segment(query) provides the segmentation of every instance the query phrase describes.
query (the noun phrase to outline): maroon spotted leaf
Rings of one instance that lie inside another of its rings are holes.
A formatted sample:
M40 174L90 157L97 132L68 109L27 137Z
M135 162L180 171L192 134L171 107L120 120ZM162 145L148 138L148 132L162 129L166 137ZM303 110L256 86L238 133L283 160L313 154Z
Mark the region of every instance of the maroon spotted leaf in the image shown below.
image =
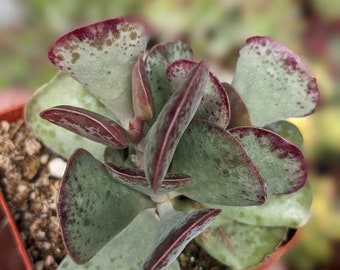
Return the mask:
M169 264L175 260L180 253L190 241L204 231L214 220L221 211L218 209L203 208L189 213L187 213L170 210L161 217L161 223L159 235L152 248L147 259L143 264L142 269L147 270L158 270L165 269Z
M146 144L144 152L144 168L147 179L155 193L163 181L163 180L167 172L177 145L182 135L192 119L201 101L208 79L209 73L208 69L204 63L200 61L188 75L181 88L172 95L160 113L154 124L149 131L146 138Z
M133 106L134 112L136 117L142 120L147 120L153 118L154 114L154 106L151 91L150 84L148 80L143 59L141 55L137 61L132 71L132 96Z
M305 161L303 155L297 146L294 145L275 133L265 129L253 127L238 127L240 128L229 129L230 133L242 144L255 164L263 178L266 184L268 194L285 194L294 192L301 188L305 184L307 176L307 170Z
M67 129L73 132L96 142L116 148L126 148L128 144L128 135L125 129L115 122L99 114L81 108L65 105L57 106L45 110L40 113L41 117L57 125Z
M219 205L240 206L259 205L264 203L266 199L266 187L262 177L253 161L243 146L229 131L224 129L219 126L204 120L192 120L182 137L178 145L172 161L171 168L171 172L178 172L190 175L192 179L191 183L179 191L183 195L198 202Z
M144 171L142 170L126 167L118 166L114 164L110 163L106 163L107 170L111 174L113 178L122 183L149 196L157 195L161 195L169 192L174 191L185 186L189 184L191 180L191 176L180 174L167 173L165 177L160 186L156 194L154 193L146 179Z
M133 67L137 60L138 56L144 53L148 39L148 26L141 20L131 17L117 18L104 21L83 27L70 32L58 39L49 52L49 58L54 65L71 76L91 92L96 97L112 112L116 115L121 122L122 126L127 129L130 121L134 118L132 103L131 86L131 72Z
M295 117L304 116L312 113L318 104L320 96L315 78L311 77L300 58L293 52L278 42L266 37L256 36L248 39L240 51L240 55L238 59L232 85L240 95L248 108L252 125L262 127L268 124L291 117Z
M226 91L222 85L213 73L209 72L209 79L205 89L204 95L195 116L196 119L204 119L216 124L226 129L230 119L230 106L228 97ZM181 59L176 61L175 61L169 65L166 71L166 74L171 86L172 90L175 91L180 88L183 81L189 72L193 69L196 64L195 62L190 60Z
M104 165L93 157L90 153L83 149L77 149L72 155L68 161L67 167L61 183L57 206L58 216L60 220L62 236L67 250L72 259L77 263L82 264L89 260L111 240L115 236L121 232L139 213L148 208L152 208L154 204L149 198L138 192L114 180L107 171Z

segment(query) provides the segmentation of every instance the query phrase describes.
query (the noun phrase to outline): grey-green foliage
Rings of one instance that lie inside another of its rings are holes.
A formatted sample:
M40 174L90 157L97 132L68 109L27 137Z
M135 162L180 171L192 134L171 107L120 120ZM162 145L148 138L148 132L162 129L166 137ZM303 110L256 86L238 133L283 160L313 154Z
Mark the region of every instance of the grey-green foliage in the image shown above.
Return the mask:
M319 95L315 79L309 76L297 56L278 42L266 37L249 38L241 50L232 85L220 82L203 61L199 63L192 61L191 47L181 40L157 45L147 52L146 47L150 29L142 20L129 17L104 21L72 31L59 39L50 50L49 57L53 64L73 78L60 74L36 93L29 102L25 112L27 123L47 146L69 159L67 168L62 181L57 204L63 238L70 255L59 265L61 269L179 269L176 257L188 242L197 236L196 240L211 256L237 270L258 265L266 256L270 256L287 238L287 227L298 228L306 223L310 215L311 195L304 158L300 148L303 138L296 127L282 120L288 117L301 116L312 113L318 103ZM101 143L114 142L108 148L88 140L94 138ZM73 132L65 131L58 126L64 127Z

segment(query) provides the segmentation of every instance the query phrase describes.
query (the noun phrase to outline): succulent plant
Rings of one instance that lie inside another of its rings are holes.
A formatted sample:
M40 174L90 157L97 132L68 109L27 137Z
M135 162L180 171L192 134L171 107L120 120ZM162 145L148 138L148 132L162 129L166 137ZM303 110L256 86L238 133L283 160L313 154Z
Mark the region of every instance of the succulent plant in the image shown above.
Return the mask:
M258 265L286 240L290 228L298 228L306 223L310 215L311 193L307 178L306 162L300 149L302 137L297 128L285 119L304 116L313 112L318 104L319 96L316 80L308 75L298 56L276 41L260 36L249 38L241 49L232 83L221 83L204 62L195 62L190 46L182 41L160 43L147 50L151 30L144 21L129 16L96 23L73 31L60 38L49 51L49 59L60 70L52 80L37 91L27 105L25 113L27 123L45 144L68 160L66 170L62 180L57 205L63 239L69 255L60 265L61 269L180 269L176 258L192 238L213 257L234 269L242 269Z

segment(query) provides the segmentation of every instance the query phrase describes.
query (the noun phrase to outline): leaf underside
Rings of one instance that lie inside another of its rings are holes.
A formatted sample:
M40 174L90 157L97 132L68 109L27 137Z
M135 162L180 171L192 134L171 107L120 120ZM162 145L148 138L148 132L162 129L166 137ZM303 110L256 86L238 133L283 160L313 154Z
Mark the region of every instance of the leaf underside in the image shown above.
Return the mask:
M245 102L250 114L250 119L253 126L262 126L291 117L296 117L308 115L314 111L319 102L319 93L315 78L310 77L298 56L278 42L274 41L267 37L252 37L247 40L240 52L232 84Z
M149 196L160 195L179 189L189 184L191 180L191 177L187 175L174 174L168 173L165 177L156 193L152 190L146 178L143 170L139 170L137 169L119 166L111 163L106 163L107 168L112 177L121 183L132 188Z
M196 119L204 119L215 124L219 125L224 128L227 127L230 120L230 106L228 96L223 86L216 77L216 76L209 72L209 79L205 89L204 95L195 116ZM181 59L173 62L169 65L166 71L166 74L173 92L180 88L185 78L189 72L193 69L196 64L195 62L190 60Z
M117 234L123 229L143 210L153 206L153 202L143 195L123 185L111 178L104 165L99 162L89 153L82 149L78 149L70 158L61 184L59 197L57 204L57 210L60 221L63 239L69 254L76 263L84 263L90 259Z
M268 130L254 127L241 127L229 130L234 137L242 144L255 164L267 185L267 190L268 194L285 194L294 192L299 189L305 184L307 176L307 170L303 155L299 148L289 142L278 135Z
M197 210L191 213L186 213L175 211L167 212L161 217L160 226L160 231L152 248L147 258L142 267L143 270L158 270L165 269L170 263L174 261L187 244L194 238L206 229L213 221L220 212L220 209L213 209L206 208Z
M186 128L192 119L198 107L203 95L208 78L208 70L204 63L200 62L188 75L185 82L180 89L173 94L160 113L156 121L146 136L146 145L144 151L144 168L146 177L152 188L156 192L158 188L161 184L168 169L178 142Z
M151 91L151 87L149 82L147 76L144 63L142 55L141 57L140 55L137 61L133 68L132 73L132 98L134 113L136 117L142 120L148 120L154 118L154 106Z
M41 117L57 125L67 129L86 138L102 144L116 148L126 148L128 144L128 135L125 129L123 129L120 125L108 118L97 113L77 107L66 105L59 105L45 110L40 113Z
M55 66L68 74L75 79L85 87L94 95L110 110L119 118L124 128L127 128L130 120L133 119L133 113L131 91L131 72L126 72L132 69L139 55L144 52L148 40L147 27L142 21L131 18L118 18L97 23L77 29L65 35L58 40L56 42L49 52L49 58Z
M172 171L178 173L182 173L190 175L192 179L191 183L186 187L180 190L180 193L194 200L205 203L211 203L223 205L256 205L264 203L266 196L266 191L265 184L255 165L242 145L226 130L209 122L201 120L193 120L182 137L179 143L174 156L172 164Z

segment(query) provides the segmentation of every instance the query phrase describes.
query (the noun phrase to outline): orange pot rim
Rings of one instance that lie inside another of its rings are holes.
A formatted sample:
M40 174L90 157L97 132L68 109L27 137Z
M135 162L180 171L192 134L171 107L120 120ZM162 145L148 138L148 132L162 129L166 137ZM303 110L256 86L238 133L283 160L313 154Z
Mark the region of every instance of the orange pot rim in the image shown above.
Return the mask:
M0 205L7 219L18 251L21 256L24 265L26 270L34 270L31 263L18 230L15 222L9 209L5 198L3 193L0 188ZM11 122L18 120L23 118L23 114L25 103L21 103L13 106L12 108L0 112L0 120L5 120Z

